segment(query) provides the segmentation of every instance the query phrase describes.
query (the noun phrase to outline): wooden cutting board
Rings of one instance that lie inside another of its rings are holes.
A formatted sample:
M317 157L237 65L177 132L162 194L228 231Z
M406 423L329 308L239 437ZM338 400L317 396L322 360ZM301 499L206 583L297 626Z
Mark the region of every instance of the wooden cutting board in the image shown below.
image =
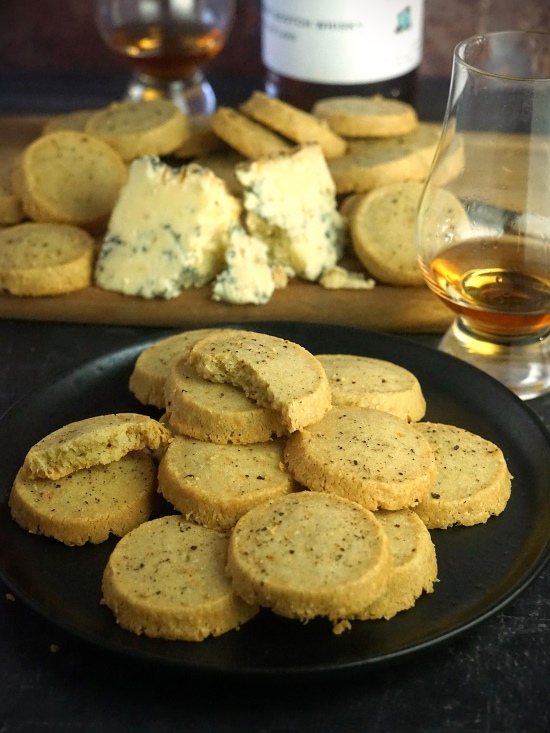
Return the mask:
M18 297L0 292L0 318L140 326L177 327L199 326L228 321L303 321L352 326L395 332L443 332L451 322L453 316L426 287L407 288L378 285L372 290L327 290L318 285L295 280L287 288L276 292L268 304L260 306L242 306L218 303L212 300L210 288L190 289L177 298L168 300L147 300L105 291L92 287L82 291L61 296L36 298ZM21 149L38 135L46 117L0 117L0 154Z

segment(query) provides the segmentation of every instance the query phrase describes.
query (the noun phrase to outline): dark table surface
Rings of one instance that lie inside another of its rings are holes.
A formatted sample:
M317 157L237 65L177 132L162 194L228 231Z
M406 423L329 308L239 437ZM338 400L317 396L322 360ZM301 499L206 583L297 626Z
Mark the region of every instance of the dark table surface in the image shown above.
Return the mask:
M340 678L277 680L233 679L219 676L195 677L187 672L139 663L100 649L68 633L30 609L0 582L0 732L55 731L86 733L130 731L242 732L274 733L280 731L403 733L544 733L550 731L550 567L545 568L525 590L496 615L444 645L391 666ZM169 335L168 330L16 321L0 321L0 415L19 398L93 358L145 338ZM0 114L55 112L103 103L120 92L120 78L58 75L37 76L0 73ZM429 120L442 116L447 84L439 80L421 85L419 104L421 115ZM227 87L227 80L219 80L220 99L230 104L245 98L255 80L243 80ZM550 427L550 396L526 403ZM436 347L437 336L417 334L407 337Z

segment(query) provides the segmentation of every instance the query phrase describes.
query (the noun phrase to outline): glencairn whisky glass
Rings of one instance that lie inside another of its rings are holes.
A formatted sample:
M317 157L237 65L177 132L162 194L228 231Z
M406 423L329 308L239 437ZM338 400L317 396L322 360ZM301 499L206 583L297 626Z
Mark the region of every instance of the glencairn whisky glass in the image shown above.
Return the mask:
M96 23L101 36L108 47L132 67L132 78L126 92L126 99L135 100L169 98L188 114L210 114L216 109L216 97L211 85L205 77L203 67L221 51L224 46L233 21L235 0L96 0Z
M476 36L461 42L455 49L449 97L439 146L419 206L416 225L416 247L426 284L457 316L440 343L440 348L479 367L501 381L524 400L550 391L550 33L509 31Z

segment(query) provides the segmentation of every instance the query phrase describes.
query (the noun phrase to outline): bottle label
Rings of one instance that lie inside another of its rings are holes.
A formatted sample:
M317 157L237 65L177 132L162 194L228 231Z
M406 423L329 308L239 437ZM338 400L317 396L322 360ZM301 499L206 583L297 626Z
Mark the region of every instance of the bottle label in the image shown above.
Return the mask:
M262 0L262 59L267 68L283 76L308 82L342 84L359 84L377 82L402 76L418 67L422 55L424 0L292 0Z

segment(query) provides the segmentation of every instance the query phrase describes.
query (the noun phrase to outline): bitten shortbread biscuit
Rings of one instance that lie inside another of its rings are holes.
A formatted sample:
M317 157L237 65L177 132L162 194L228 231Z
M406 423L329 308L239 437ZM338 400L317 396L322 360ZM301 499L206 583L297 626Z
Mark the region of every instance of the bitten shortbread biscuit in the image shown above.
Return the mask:
M193 524L177 514L148 522L124 537L115 548L108 561L102 580L103 601L113 612L118 622L125 630L155 638L201 641L209 636L218 636L243 624L257 613L257 607L245 603L234 592L225 571L228 539L226 534Z
M105 226L122 187L127 178L127 169L122 157L105 142L91 135L80 132L65 130L41 136L27 146L14 167L13 178L14 190L21 200L24 211L33 221L66 223L82 227L93 232L101 231Z
M331 393L327 377L321 365L311 353L296 343L270 335L246 331L226 330L200 340L189 351L188 362L203 378L220 383L227 382L242 389L247 396L262 406L279 412L286 430L292 432L319 420L331 406Z
M27 454L24 464L25 468L33 477L55 479L68 475L77 470L100 464L104 465L117 460L129 452L146 448L153 450L172 441L172 434L159 422L149 417L133 413L118 413L92 417L71 423L47 435L32 447Z
M420 420L425 414L426 404L418 378L408 370L396 364L380 359L343 354L325 354L316 356L324 368L330 383L332 395L332 405L337 406L355 405L362 407L369 407L391 413L409 422Z
M229 529L244 514L255 506L277 496L291 492L294 488L294 481L285 468L283 460L283 442L276 441L246 445L218 445L177 435L166 451L159 465L158 478L159 492L184 516L200 524L216 529Z
M91 284L94 254L94 240L87 232L71 225L26 222L0 231L0 288L18 296L40 296L55 295L76 291L87 287Z
M325 121L276 98L272 98L260 91L255 91L248 100L241 104L239 109L246 115L298 144L317 143L321 146L324 155L328 158L338 157L344 154L347 146L346 141L334 132Z
M443 424L425 422L414 426L432 446L436 457L437 479L431 490L414 510L429 528L445 528L457 524L467 526L484 523L492 516L500 514L505 508L511 493L511 477L501 448L479 436L457 427Z
M213 329L198 329L183 332L160 340L143 350L136 360L129 381L129 389L140 402L147 405L153 405L161 409L165 408L164 387L172 362L189 349L196 341L211 333Z
M231 147L249 159L255 159L271 155L290 151L294 145L276 133L242 114L228 107L218 107L211 120L212 129L216 135Z
M53 480L32 477L25 466L18 472L10 494L9 504L13 518L23 528L32 533L52 537L68 545L81 545L87 542L102 543L112 534L122 536L149 518L154 505L157 474L157 469L152 457L143 451L136 451L106 465L98 465L76 471L67 476Z
M170 426L177 432L200 440L223 444L233 443L241 445L268 441L275 436L282 436L287 432L280 413L272 409L261 406L245 395L241 389L230 384L212 382L200 377L192 366L187 363L185 354L173 363L165 383L166 418Z
M313 114L327 121L330 126L335 132L348 137L387 137L406 134L412 132L418 125L417 114L412 106L400 100L384 98L381 94L367 97L352 96L327 98L317 101L312 109Z
M436 479L436 465L433 451L428 442L412 425L388 413L368 408L350 406L332 408L320 421L290 436L285 447L285 460L295 479L311 490L338 494L361 504L368 509L375 510L380 508L394 510L416 506L428 493Z
M303 491L262 504L244 515L237 523L231 534L228 552L227 569L237 593L248 602L268 607L279 615L306 620L322 615L335 622L354 618L386 590L393 564L388 537L374 514L357 504L333 495L324 495Z
M142 156L158 156L170 153L180 147L190 134L188 118L178 107L169 100L159 99L147 101L130 101L116 102L92 114L85 125L85 132L100 138L118 152L126 162Z
M375 514L388 536L394 562L387 590L360 615L361 619L391 618L399 612L412 607L423 592L432 594L438 571L435 547L427 528L413 510L402 510L391 512L381 510Z

